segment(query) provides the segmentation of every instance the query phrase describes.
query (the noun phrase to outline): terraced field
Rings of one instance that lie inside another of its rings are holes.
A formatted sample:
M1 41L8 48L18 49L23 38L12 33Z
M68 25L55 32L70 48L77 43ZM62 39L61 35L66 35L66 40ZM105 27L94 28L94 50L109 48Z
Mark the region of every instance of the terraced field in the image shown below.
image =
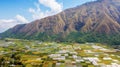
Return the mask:
M120 67L120 50L111 48L111 47L104 44L94 43L87 43L83 44L73 43L64 43L48 42L32 41L24 40L9 39L5 40L1 40L0 43L0 66L3 67Z

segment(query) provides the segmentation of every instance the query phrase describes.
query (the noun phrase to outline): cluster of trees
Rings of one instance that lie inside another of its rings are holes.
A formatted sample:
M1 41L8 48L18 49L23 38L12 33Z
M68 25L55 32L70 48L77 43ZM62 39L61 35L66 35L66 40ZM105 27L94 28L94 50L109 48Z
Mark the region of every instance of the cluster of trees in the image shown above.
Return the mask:
M89 33L75 32L71 32L69 35L63 36L64 34L61 33L57 34L49 34L44 32L36 35L28 36L23 35L25 34L20 34L10 35L7 37L16 38L25 39L34 40L49 41L64 42L75 42L80 43L91 42L102 43L106 43L112 45L120 45L120 34L107 34L93 33Z
M41 33L37 36L35 36L27 38L27 39L31 39L45 41L49 41L64 42L75 42L80 43L93 42L100 43L104 43L112 45L120 45L120 34L106 34L92 33L87 33L77 32L73 32L68 35L64 37L62 34L59 34L49 35L46 33Z
M82 33L78 32L76 33L74 32L70 34L66 37L66 40L69 42L76 42L81 43L90 42L103 43L109 44L112 45L120 45L120 34L104 34L90 33Z
M0 65L3 67L7 67L16 65L21 67L24 66L20 60L20 56L16 54L11 54L11 56L6 56L0 57Z

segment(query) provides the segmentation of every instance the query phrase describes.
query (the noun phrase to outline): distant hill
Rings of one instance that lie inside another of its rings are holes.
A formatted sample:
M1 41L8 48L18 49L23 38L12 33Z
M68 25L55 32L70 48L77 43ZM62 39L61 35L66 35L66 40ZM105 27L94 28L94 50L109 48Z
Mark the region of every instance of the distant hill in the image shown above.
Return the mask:
M65 37L71 33L73 32L90 33L104 34L108 35L115 34L120 34L120 0L96 0L98 1L90 2L86 3L80 6L78 6L74 8L67 9L58 14L44 18L39 20L39 19L27 24L18 25L10 29L3 33L2 32L2 36L7 37L18 37L18 36L22 38L29 37L34 38L39 36L40 37L37 39L41 38L40 36L43 36L43 34L47 36L48 35L53 36L51 35L55 35L57 36L58 34L64 37Z

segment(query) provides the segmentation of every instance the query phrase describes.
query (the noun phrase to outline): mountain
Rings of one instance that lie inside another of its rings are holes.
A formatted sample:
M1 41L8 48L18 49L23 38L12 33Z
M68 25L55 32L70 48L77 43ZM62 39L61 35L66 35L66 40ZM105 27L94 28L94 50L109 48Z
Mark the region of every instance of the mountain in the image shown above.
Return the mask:
M27 37L32 36L32 37L36 36L40 36L40 34L45 33L51 35L60 34L64 36L68 35L72 32L76 32L91 33L108 34L120 34L120 0L96 0L98 1L89 2L79 6L73 8L67 9L55 15L51 16L41 19L36 20L32 22L31 23L18 25L10 29L3 33L4 36L10 36L8 35L14 36L18 36L18 35L22 37Z

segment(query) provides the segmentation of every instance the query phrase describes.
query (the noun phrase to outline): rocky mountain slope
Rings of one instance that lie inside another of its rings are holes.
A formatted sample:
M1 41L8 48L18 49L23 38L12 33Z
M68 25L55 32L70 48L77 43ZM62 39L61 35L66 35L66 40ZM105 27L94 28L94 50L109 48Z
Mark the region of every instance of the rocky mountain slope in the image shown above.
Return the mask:
M74 8L67 9L56 15L47 17L39 20L39 19L27 24L18 25L10 29L3 33L15 34L13 35L20 34L24 34L26 36L37 35L43 32L50 34L61 34L59 33L65 34L65 35L70 33L71 32L84 32L101 33L99 34L103 33L107 34L120 33L120 0L97 0L97 1L86 3L80 6L78 6Z

